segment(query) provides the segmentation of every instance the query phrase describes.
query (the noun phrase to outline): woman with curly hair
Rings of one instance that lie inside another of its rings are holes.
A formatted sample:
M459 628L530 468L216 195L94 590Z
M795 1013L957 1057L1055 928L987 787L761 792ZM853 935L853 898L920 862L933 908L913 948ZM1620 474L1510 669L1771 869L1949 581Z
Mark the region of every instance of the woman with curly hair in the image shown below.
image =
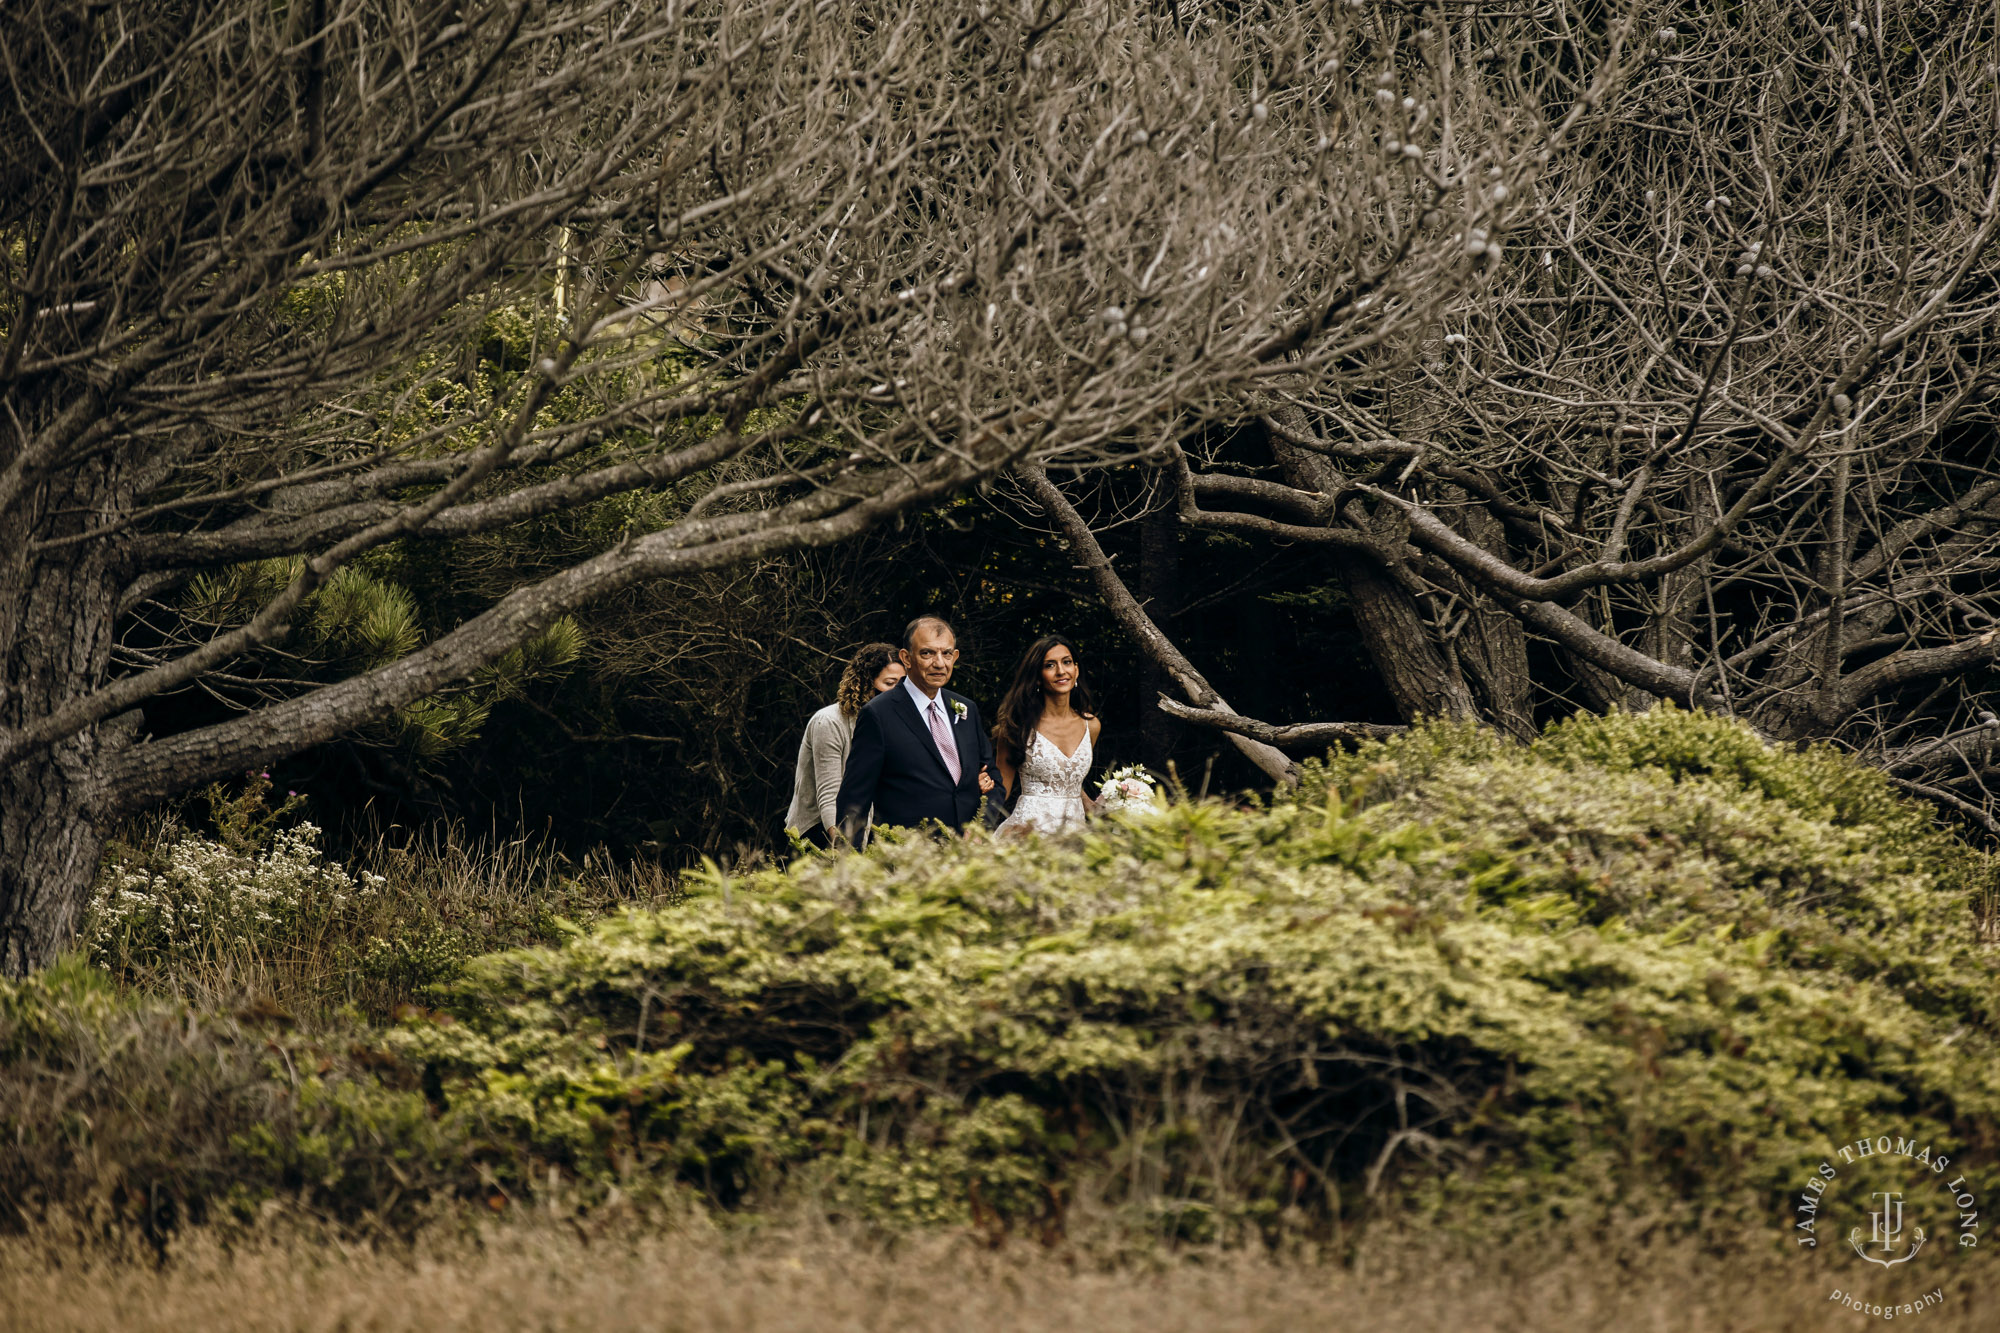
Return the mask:
M836 824L836 806L853 730L860 710L874 696L897 687L906 673L894 645L877 642L864 645L847 664L836 692L836 702L817 711L809 720L798 753L793 798L785 820L786 828L801 835L816 846L828 847Z
M1005 833L1059 833L1081 828L1092 803L1082 790L1102 728L1082 679L1075 646L1068 637L1056 633L1039 639L1024 656L997 711L994 735L997 764L1014 803L1011 815L995 831Z

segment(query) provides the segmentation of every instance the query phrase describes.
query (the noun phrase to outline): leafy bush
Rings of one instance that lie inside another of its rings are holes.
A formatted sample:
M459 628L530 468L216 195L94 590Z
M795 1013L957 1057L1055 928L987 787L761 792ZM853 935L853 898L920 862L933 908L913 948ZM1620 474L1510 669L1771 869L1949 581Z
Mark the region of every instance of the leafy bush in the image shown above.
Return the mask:
M360 1039L353 1059L375 1070L313 1100L311 1115L236 1153L238 1193L300 1178L357 1180L298 1139L469 1145L462 1157L432 1146L431 1191L528 1196L559 1178L573 1195L693 1188L724 1207L795 1197L891 1226L955 1222L1052 1234L1088 1219L1160 1238L1221 1238L1338 1226L1390 1204L1495 1220L1525 1210L1655 1209L1687 1221L1768 1210L1826 1146L1881 1123L1955 1153L2000 1148L2000 977L1968 921L1974 855L1837 755L1767 751L1728 723L1664 709L1645 718L1578 719L1526 747L1439 727L1319 764L1305 798L1248 811L1195 802L1060 841L886 839L874 850L735 878L711 869L671 911L625 911L551 944L477 957L433 995L439 1009ZM404 1124L372 1098L421 1090L425 1121ZM16 990L4 1026L70 1001ZM0 1190L21 1169L0 1146Z
M1204 805L1030 846L895 841L878 852L732 880L712 873L677 912L624 915L562 945L478 959L442 999L460 1024L403 1028L387 1045L436 1080L452 1104L502 1107L520 1142L584 1175L645 1161L729 1198L777 1180L803 1180L858 1213L918 1221L988 1216L1055 1224L1079 1191L1175 1232L1204 1234L1262 1217L1345 1214L1398 1178L1505 1194L1533 1173L1544 1196L1604 1187L1665 1191L1696 1208L1775 1195L1830 1139L1882 1117L1946 1143L1992 1147L2000 1108L1994 963L1969 930L1966 893L1936 875L1953 844L1876 777L1825 752L1776 752L1719 719L1664 710L1644 718L1578 719L1527 748L1444 727L1328 761L1316 801L1245 812Z
M1441 768L1519 756L1565 770L1648 774L1673 780L1706 779L1734 791L1758 793L1803 815L1840 827L1873 827L1906 849L1934 853L1958 846L1937 827L1929 806L1903 799L1876 770L1853 762L1831 745L1783 746L1767 744L1746 726L1715 714L1685 711L1665 703L1642 713L1577 714L1522 748L1493 732L1467 724L1435 723L1308 764L1296 799L1309 804L1323 799L1329 788L1362 795L1368 802L1403 793L1428 779Z

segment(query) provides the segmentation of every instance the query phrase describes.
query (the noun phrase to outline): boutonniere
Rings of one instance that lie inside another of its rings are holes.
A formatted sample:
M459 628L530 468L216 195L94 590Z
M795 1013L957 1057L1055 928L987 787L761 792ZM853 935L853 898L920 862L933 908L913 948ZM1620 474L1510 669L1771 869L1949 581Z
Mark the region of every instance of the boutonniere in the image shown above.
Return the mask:
M949 706L953 714L954 723L960 723L965 721L968 715L966 703L959 700L949 700Z

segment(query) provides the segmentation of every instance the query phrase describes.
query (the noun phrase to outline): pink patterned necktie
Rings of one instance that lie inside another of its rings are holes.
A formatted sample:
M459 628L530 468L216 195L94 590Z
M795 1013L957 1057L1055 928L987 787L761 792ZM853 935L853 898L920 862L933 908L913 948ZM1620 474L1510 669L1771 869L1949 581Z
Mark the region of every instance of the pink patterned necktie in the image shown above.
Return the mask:
M961 779L961 768L954 741L949 727L944 719L942 705L935 698L927 709L931 734L955 785Z

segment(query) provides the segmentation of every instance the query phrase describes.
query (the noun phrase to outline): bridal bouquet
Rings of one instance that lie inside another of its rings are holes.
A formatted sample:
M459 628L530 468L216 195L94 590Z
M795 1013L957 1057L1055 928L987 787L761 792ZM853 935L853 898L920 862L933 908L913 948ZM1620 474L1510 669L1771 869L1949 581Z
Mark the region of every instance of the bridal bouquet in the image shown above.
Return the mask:
M1162 808L1157 780L1140 765L1130 765L1110 772L1104 779L1098 795L1099 811L1106 814L1127 811L1137 813L1149 812Z

